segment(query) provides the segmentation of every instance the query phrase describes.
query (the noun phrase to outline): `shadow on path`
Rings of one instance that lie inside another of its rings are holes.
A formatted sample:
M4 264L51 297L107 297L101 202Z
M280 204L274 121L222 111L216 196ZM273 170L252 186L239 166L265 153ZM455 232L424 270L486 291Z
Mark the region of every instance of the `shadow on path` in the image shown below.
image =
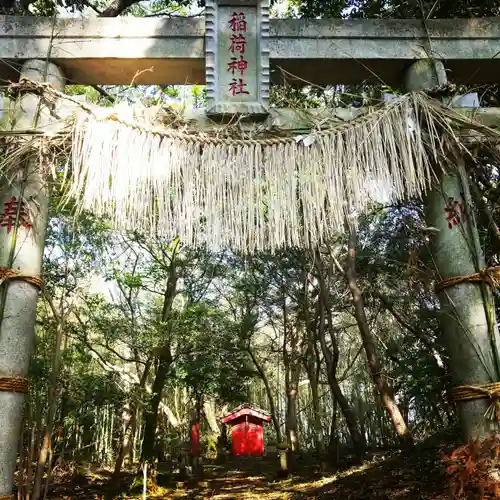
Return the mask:
M409 453L398 452L390 455L378 456L358 467L353 467L345 470L320 474L315 472L313 464L306 459L297 462L294 474L287 479L280 480L277 473L278 461L267 457L233 459L223 466L206 465L205 481L193 485L171 490L162 493L161 498L189 500L202 500L206 499L223 500L239 499L246 500L270 500L330 499L388 500L419 499L448 500L446 481L439 463L440 452L436 449L419 448Z
M279 462L275 456L233 458L225 464L206 463L204 467L204 481L178 484L171 476L168 484L148 493L147 499L198 500L279 500L326 499L351 500L454 500L449 494L440 457L455 446L441 436L417 446L410 452L373 452L371 459L360 466L320 472L312 458L306 456L294 458L292 469L293 474L284 480L278 476ZM61 477L52 487L48 498L62 500L91 500L136 499L142 498L141 487L136 494L131 494L131 486L134 480L134 472L124 472L120 484L112 484L105 469L85 476Z

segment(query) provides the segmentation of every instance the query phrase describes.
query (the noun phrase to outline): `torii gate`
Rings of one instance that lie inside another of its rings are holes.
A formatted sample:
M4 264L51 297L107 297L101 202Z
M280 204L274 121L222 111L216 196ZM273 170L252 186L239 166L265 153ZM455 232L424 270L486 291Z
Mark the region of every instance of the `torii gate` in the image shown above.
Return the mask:
M496 57L500 50L499 19L450 20L416 21L268 20L268 3L263 0L208 0L205 27L202 20L154 20L123 18L116 19L60 20L6 16L0 18L0 72L3 78L12 77L12 63L22 64L21 76L40 81L47 81L62 91L67 77L72 83L95 84L177 84L206 82L208 89L208 115L216 119L237 113L261 120L268 126L287 123L291 129L309 128L312 122L287 110L268 110L269 81L284 76L319 84L352 83L377 79L412 90L429 88L446 83L444 61L458 83L495 83L500 63ZM3 207L21 192L36 205L38 216L31 228L19 227L20 239L0 239L0 255L5 291L0 303L2 320L0 337L0 499L10 498L18 444L22 410L27 384L26 376L32 350L39 280L24 278L40 276L48 205L47 186L32 159L22 165L23 173L12 186L4 183L0 202ZM443 278L475 272L467 243L468 236L459 231L449 232L442 208L442 196L458 198L462 189L458 175L445 176L428 201L429 224L440 230L435 238L442 251L437 255L437 267ZM22 112L14 126L22 130L50 124L50 114L34 95L20 96ZM466 342L465 334L453 321L444 324L450 355L458 366L468 366L474 361L465 351L452 346ZM472 332L481 347L489 345L486 317L477 313L472 325L467 311L458 310L457 317ZM457 298L466 293L475 301L482 300L479 289L470 284L459 284L440 297L444 309L450 305L446 297ZM476 380L464 380L460 373L453 374L455 384L487 382L490 374L476 366ZM464 403L459 408L465 414L482 415L486 404L481 400ZM355 111L333 110L326 114L334 122L355 116ZM479 118L489 124L497 122L498 110L480 110ZM468 436L485 435L486 426L467 430ZM471 220L469 224L473 239L476 229Z

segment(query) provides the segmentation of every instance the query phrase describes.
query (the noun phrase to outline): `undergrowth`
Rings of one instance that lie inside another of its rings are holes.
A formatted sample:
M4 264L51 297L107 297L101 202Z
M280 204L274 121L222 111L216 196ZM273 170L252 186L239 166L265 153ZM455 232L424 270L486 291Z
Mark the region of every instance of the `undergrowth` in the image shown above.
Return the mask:
M449 455L443 456L443 460L447 466L447 471L452 498L468 498L473 497L483 499L500 498L500 434L494 434L489 438L482 440L475 440L457 448Z

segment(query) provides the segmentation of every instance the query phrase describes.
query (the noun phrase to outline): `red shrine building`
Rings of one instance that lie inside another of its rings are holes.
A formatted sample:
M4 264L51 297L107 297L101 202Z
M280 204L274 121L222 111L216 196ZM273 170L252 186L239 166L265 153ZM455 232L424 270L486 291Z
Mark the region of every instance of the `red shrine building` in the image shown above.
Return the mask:
M271 421L271 416L266 412L247 404L244 404L234 410L229 414L223 418L223 422L231 426L232 450L232 455L239 456L263 455L264 451L264 443L263 422L267 422Z

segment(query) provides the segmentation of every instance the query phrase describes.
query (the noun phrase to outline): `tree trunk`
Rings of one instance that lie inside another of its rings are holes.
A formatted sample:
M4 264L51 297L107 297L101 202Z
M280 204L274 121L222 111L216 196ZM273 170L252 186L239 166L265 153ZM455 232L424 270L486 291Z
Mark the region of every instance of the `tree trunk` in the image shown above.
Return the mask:
M43 158L34 154L34 158L24 159L16 176L5 175L1 182L0 206L4 214L4 219L12 222L12 226L0 228L2 235L0 242L0 264L2 268L15 270L27 276L40 277L49 205L49 193L44 174L50 168ZM4 282L0 294L0 377L26 377L33 347L38 291L36 286L21 279ZM0 496L10 495L12 491L12 477L15 467L25 394L18 392L0 391L0 492ZM49 111L43 104L41 99L33 94L24 94L18 101L18 114L15 128L24 130L42 126L52 122ZM64 90L64 78L58 67L45 61L29 60L23 66L20 77L38 81L48 81L59 91ZM21 210L21 203L25 203L25 209Z
M217 422L217 418L215 413L216 403L214 398L206 398L203 403L203 412L208 423L211 431L215 436L220 436L220 430L219 426ZM199 417L198 417L198 424L200 419Z
M33 492L33 500L39 500L41 493L41 488L45 467L52 448L52 443L53 427L57 406L57 382L60 369L60 353L63 325L64 324L62 314L57 328L53 362L49 385L48 398L48 414L42 444L40 451L35 476L35 482Z
M465 282L445 289L438 295L441 308L439 319L443 330L443 340L448 356L452 382L455 386L483 384L500 381L498 347L500 341L491 289L484 283L469 283ZM436 269L441 281L456 276L465 276L476 273L485 266L485 259L481 248L468 186L468 179L464 166L463 158L458 158L456 170L448 175L443 175L438 186L429 193L426 200L426 216L427 224L438 229L432 239L431 246ZM464 441L488 437L491 431L496 430L496 423L485 419L484 414L491 402L486 398L457 403ZM405 85L407 90L420 90L433 87L446 82L446 73L442 62L430 59L418 61L407 71ZM463 213L456 225L448 226L445 209L449 200L463 205Z
M268 378L263 368L250 347L249 346L248 351L250 356L264 384L269 405L272 420L275 430L277 438L277 442L280 444L282 440L281 432L281 428L279 422L276 410L276 406L274 401L274 397L270 386Z
M355 262L357 238L356 231L353 222L348 220L346 226L349 232L348 253L345 274L352 297L352 301L354 306L356 320L362 339L363 345L367 359L369 369L373 380L381 399L381 403L386 410L390 418L397 436L402 444L405 446L411 445L413 441L412 437L395 400L393 389L389 384L386 377L384 376L377 356L375 344L368 322L365 312L364 302L362 293L357 281L355 266Z
M112 482L118 482L121 471L127 451L127 445L130 441L131 429L131 421L133 417L133 411L130 407L130 405L126 405L123 410L122 420L123 420L122 424L121 439L118 450L115 462L115 465L112 478Z
M152 394L150 406L145 412L145 424L142 448L141 463L145 461L151 461L154 454L156 430L157 427L159 406L162 398L163 389L166 382L168 373L173 360L172 358L170 341L171 331L171 326L169 325L166 334L167 338L164 345L160 350L155 377L152 388ZM173 249L170 265L169 275L164 296L164 300L161 318L162 322L167 322L170 316L177 289L177 282L176 259L178 248L178 242Z
M328 452L330 459L333 464L338 464L340 456L339 453L339 438L337 428L337 401L332 392L332 399L333 403L332 408L332 415L331 419L330 428L328 448Z
M314 438L316 457L321 457L324 446L324 439L320 413L319 392L319 384L320 362L317 353L317 340L314 331L314 326L310 320L309 307L309 295L308 291L309 279L307 271L303 270L302 275L302 281L303 285L302 294L302 302L304 321L307 337L307 344L305 356L305 366L308 376L311 392L313 415L313 420Z
M148 461L152 461L154 457L156 430L158 421L158 412L163 390L172 361L170 350L169 348L163 351L159 358L155 377L152 388L152 393L150 406L145 413L145 424L142 448L141 462Z
M64 304L65 297L62 295L59 301L59 310L57 310L52 300L47 298L57 323L56 334L48 394L48 413L41 447L39 452L39 456L35 476L35 481L33 491L33 500L39 500L41 493L42 480L44 475L44 471L49 457L52 453L52 442L55 417L58 404L57 397L58 395L57 388L61 364L61 351L65 322L70 306L65 311ZM69 271L68 266L69 262L67 259L65 271L65 284L66 286L69 275ZM51 464L49 464L49 472L51 468Z
M336 376L338 362L340 354L336 337L332 327L333 322L329 300L329 296L323 272L321 254L317 250L314 260L316 265L319 288L318 306L319 314L317 331L319 341L327 369L327 376L334 407L338 404L346 422L351 438L357 458L361 460L364 455L366 446L364 436L360 431L360 429L355 412L345 397L341 389ZM325 331L325 322L328 322L332 351L327 346ZM335 421L336 415L333 416Z
M321 456L323 449L323 431L321 422L319 398L318 385L318 372L316 368L316 357L314 352L313 337L313 332L308 331L308 344L306 356L306 369L308 376L311 392L313 415L313 424L314 432L315 452L317 457Z
M286 429L289 446L292 452L298 451L299 447L297 412L298 385L301 371L301 364L299 359L298 346L298 337L296 329L288 326L288 313L286 303L286 298L284 295L283 302L284 338L283 343L283 351L285 370L285 386L287 407L286 410Z
M293 453L299 450L299 437L298 432L297 409L298 385L301 368L299 363L289 363L287 367L285 364L285 376L286 398L287 407L286 410L286 427L288 442L290 448Z
M127 457L129 465L132 463L132 450L137 422L137 403L135 399L132 399L123 409L123 417L121 441L119 446L112 479L113 482L118 482L122 466ZM150 371L151 359L149 359L146 364L140 380L139 389L143 389L145 385Z
M335 336L332 331L331 337L332 351L327 346L325 335L325 327L326 313L329 306L328 302L327 291L322 273L322 269L318 269L318 279L320 288L320 292L318 305L319 309L319 313L318 336L325 361L327 370L327 377L332 397L333 402L338 404L343 415L351 437L357 458L361 460L365 452L366 443L363 436L360 432L358 423L355 412L343 394L337 379L336 374L339 357L339 351L337 341ZM331 324L331 314L329 314L329 327ZM320 258L319 251L315 259ZM317 265L321 262L317 260Z

